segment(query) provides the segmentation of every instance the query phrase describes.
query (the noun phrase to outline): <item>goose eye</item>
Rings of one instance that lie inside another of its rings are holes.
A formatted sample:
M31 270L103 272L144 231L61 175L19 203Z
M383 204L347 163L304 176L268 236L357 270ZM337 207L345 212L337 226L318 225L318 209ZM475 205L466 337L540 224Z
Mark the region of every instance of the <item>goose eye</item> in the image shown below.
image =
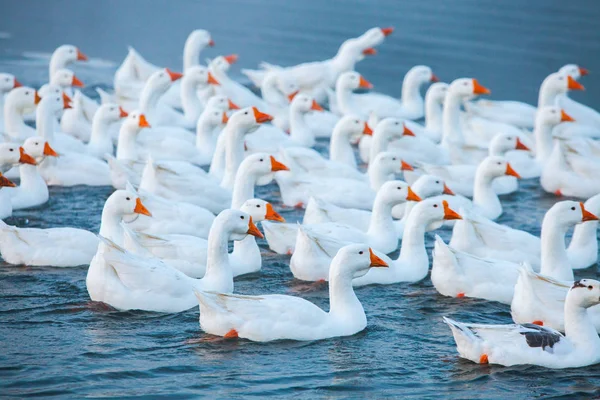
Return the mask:
M244 216L240 216L240 219L244 220L246 218Z
M592 284L591 286L590 284L588 287L589 290L592 290L593 288Z
M433 207L436 208L438 207L438 204L434 204Z
M571 210L575 211L576 209L576 207L571 207Z
M126 197L126 200L129 201L131 200L130 197Z
M359 251L359 255L360 255L364 254L364 251Z
M398 190L402 190L402 188L401 187L397 187Z
M260 208L260 205L256 205L257 208Z
M439 184L440 183L439 179L437 182L436 180L436 184Z
M502 163L500 162L498 162L497 165L502 165Z
M511 139L512 141L512 137L507 137L506 139L510 141Z
M395 125L399 125L399 122L395 122Z
M396 158L392 158L393 161L396 161L398 159Z
M40 144L37 142L34 144L37 146Z
M357 120L354 122L357 124L359 124L359 121Z
M29 91L27 91L26 90L25 95L29 95Z
M264 161L262 157L259 161L262 162Z
M10 148L9 151L12 152L15 150L12 148Z
M247 111L243 114L248 115L248 111Z

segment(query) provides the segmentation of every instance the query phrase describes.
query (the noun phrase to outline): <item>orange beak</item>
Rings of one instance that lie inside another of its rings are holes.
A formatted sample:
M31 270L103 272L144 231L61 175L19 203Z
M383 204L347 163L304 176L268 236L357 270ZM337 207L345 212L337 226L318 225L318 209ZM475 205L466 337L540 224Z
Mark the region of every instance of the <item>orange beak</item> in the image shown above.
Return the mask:
M473 84L473 93L476 94L480 95L485 94L490 94L491 92L490 90L479 84L479 82L475 79L472 80Z
M367 123L366 121L364 124L364 127L363 134L372 136L373 135L373 131L372 130Z
M408 194L406 198L407 201L413 201L418 202L422 200L409 186L408 189Z
M240 107L238 106L230 100L228 100L229 109L233 110L238 109L240 109Z
M151 127L147 120L144 114L140 114L139 118L139 122L138 126L141 128L149 128Z
M165 68L166 71L170 77L171 81L173 81L173 82L181 78L182 78L183 74L182 73L174 72L167 68Z
M14 84L13 88L17 88L22 86L22 85L15 77L14 80Z
M289 168L285 165L276 160L273 156L270 156L271 164L271 170L272 172L283 171L289 171Z
M462 219L461 215L456 212L450 208L447 201L443 200L442 202L444 210L444 219L447 220L453 220Z
M444 185L443 194L450 195L455 195L455 194L444 182Z
M376 55L377 53L376 49L372 48L368 48L362 51L363 55Z
M148 209L144 206L140 198L138 197L136 200L136 205L134 209L134 213L145 215L151 217L152 215Z
M561 110L561 122L574 122L575 120L563 110Z
M37 165L35 159L31 156L26 153L25 152L23 148L24 147L19 147L20 156L19 161L20 163L24 164Z
M270 203L266 203L266 212L265 219L270 220L281 222L285 222L285 220L280 214L275 211Z
M120 118L123 118L128 116L128 113L121 107L119 107L120 114Z
M366 88L368 89L373 88L373 85L362 76L360 76L359 85L360 88Z
M72 86L77 87L84 87L84 85L82 81L78 79L75 75L73 75L72 82Z
M582 222L592 221L596 220L600 220L599 219L598 217L587 210L585 209L584 204L583 202L580 202L580 204L582 211Z
M311 106L311 110L318 111L323 111L323 108L313 99L312 105Z
M208 72L207 79L207 83L210 84L216 85L220 85L220 84L214 77L210 72Z
M404 126L403 135L406 136L416 136L405 124Z
M87 61L88 59L88 57L78 49L77 50L77 60L80 61Z
M299 90L292 93L287 96L290 103L292 101L299 92L299 91Z
M210 47L214 47L215 43L213 39L210 39L208 43L209 48Z
M49 144L47 141L44 146L43 154L46 156L58 157L59 155Z
M585 90L584 86L580 83L575 80L570 76L567 77L568 85L568 89L571 90Z
M581 76L585 76L589 74L589 70L588 70L585 68L579 67L579 72Z
M521 178L519 174L511 167L510 163L507 163L507 165L505 173L507 175L517 177L515 178L520 179Z
M224 112L223 111L222 122L223 124L227 124L227 123L229 119L226 113Z
M516 144L516 145L515 149L520 150L528 151L530 150L526 145L521 142L520 138L517 137Z
M370 267L389 267L389 265L383 260L376 255L375 255L373 251L370 247L369 249L370 259Z
M236 63L238 59L238 55L234 54L226 56L224 58L230 65Z
M439 82L439 78L434 74L432 73L430 81L433 82Z
M38 92L36 91L35 90L34 99L34 103L35 105L39 104L40 100L41 102L41 97L40 97Z
M384 35L386 37L393 33L394 29L393 27L390 27L386 28L382 28L381 30Z
M263 234L260 231L254 223L253 224L252 217L250 217L249 220L248 229L247 234L260 238L264 238Z
M63 97L63 108L66 109L70 109L72 108L70 104L71 100L63 91L62 99Z
M267 122L273 120L273 118L271 115L264 113L260 112L256 107L252 107L254 113L255 119L257 123L262 123Z
M0 187L16 187L16 184L11 181L0 173Z
M403 160L401 160L401 170L404 171L414 171L414 168L408 163Z

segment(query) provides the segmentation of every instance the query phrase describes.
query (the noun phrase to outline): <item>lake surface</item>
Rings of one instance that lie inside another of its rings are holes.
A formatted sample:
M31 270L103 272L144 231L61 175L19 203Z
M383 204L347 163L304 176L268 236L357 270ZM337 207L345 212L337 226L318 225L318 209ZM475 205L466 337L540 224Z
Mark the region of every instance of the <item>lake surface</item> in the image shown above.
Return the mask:
M199 331L198 308L172 315L138 312L118 312L90 302L85 285L86 268L32 268L0 265L0 395L19 397L29 395L67 397L154 397L170 395L229 399L242 397L345 398L575 398L600 396L600 366L556 371L527 366L509 368L477 365L458 358L450 331L440 319L444 314L460 320L487 323L511 323L508 306L480 300L447 298L437 294L428 277L421 283L366 287L356 290L368 317L368 329L351 337L304 343L285 341L261 345L243 340L216 340ZM577 63L592 71L582 82L588 90L572 96L596 108L600 107L600 3L596 1L521 0L403 1L392 0L304 1L249 0L191 1L29 1L5 0L0 18L0 71L15 73L22 83L38 87L46 81L48 55L61 43L75 44L92 59L73 68L86 85L85 93L93 95L95 86L112 86L112 75L131 44L152 62L180 70L182 45L191 29L202 28L211 31L217 46L203 53L203 58L236 52L241 58L231 73L241 80L240 68L252 68L263 60L284 65L332 57L342 41L375 26L395 26L395 32L377 49L379 54L358 64L358 70L381 91L399 96L403 74L414 64L427 64L445 82L460 77L475 77L492 90L494 98L536 102L539 85L545 76L567 63ZM74 226L98 232L102 207L113 188L52 188L49 203L37 209L16 212L7 222L21 226L40 227ZM295 281L288 267L289 257L272 254L263 242L263 271L236 281L236 292L247 294L283 293L299 295L327 308L327 288ZM505 211L499 222L537 234L544 212L558 199L542 192L536 180L524 181L519 192L502 198ZM274 203L288 221L301 219L300 211L281 208L276 185L259 188L259 196ZM575 275L599 278L596 266ZM434 242L432 233L426 235L429 250ZM449 239L450 231L440 230L443 239Z

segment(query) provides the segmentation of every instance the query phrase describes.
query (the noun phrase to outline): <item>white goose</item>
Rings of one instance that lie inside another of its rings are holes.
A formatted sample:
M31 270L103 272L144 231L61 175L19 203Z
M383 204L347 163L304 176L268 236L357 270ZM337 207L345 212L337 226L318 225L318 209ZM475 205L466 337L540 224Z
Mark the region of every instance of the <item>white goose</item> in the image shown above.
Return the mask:
M253 223L250 216L238 210L225 210L216 217L209 235L206 273L202 279L194 279L169 266L158 259L140 256L128 252L113 241L103 236L118 234L117 228L100 234L103 241L90 265L86 282L90 296L93 301L101 301L120 310L140 310L160 312L180 312L193 307L196 302L193 290L211 290L228 293L233 291L233 275L227 250L229 240L241 240L249 234L261 237L261 233Z
M94 115L91 130L91 134L86 148L87 154L98 158L103 159L106 153L111 155L114 153L114 149L111 131L112 126L123 118L127 117L128 113L115 103L108 103L100 106Z
M181 82L181 100L183 113L185 118L189 125L195 126L200 116L204 109L204 106L208 99L198 97L200 93L204 93L208 90L210 85L218 85L219 83L208 70L206 67L198 65L189 68L185 73L181 81L176 81L170 88L176 87L176 82ZM166 97L171 91L171 89L162 97Z
M13 188L17 185L11 181L7 178L0 172L0 219L4 219L10 217L12 214L13 209L12 207L12 203L9 196L6 191L1 190L6 187Z
M83 53L75 46L71 45L61 45L54 51L51 57L49 65L49 74L48 76L50 80L55 75L58 70L67 68L71 64L77 61L87 61L88 57Z
M438 236L436 240L432 270L432 281L438 292L444 295L454 297L475 297L510 304L513 300L515 287L519 274L519 264L511 262L487 258L480 258L448 247ZM542 224L541 251L541 274L562 280L573 280L573 272L569 265L569 261L564 242L567 231L575 224L599 219L585 209L583 203L570 201L556 203L546 214Z
M259 97L246 87L229 77L227 73L231 65L237 61L238 56L234 54L226 56L218 56L209 63L209 69L219 83L214 89L217 94L225 95L235 103L241 107L256 107L260 109L269 111L269 107L266 101Z
M48 187L41 174L37 164L48 156L55 157L58 155L43 138L34 136L26 140L20 150L21 154L21 158L27 161L19 165L20 184L18 187L1 189L9 196L13 210L25 209L35 207L44 204L48 201L49 197ZM31 156L35 161L34 163L27 155Z
M460 356L476 363L485 364L491 363L507 366L522 364L531 364L551 368L574 368L597 364L600 360L600 339L594 326L590 313L591 307L600 304L600 282L590 279L583 279L575 282L567 293L563 310L565 317L565 336L556 330L531 324L519 325L498 325L464 324L447 318L443 319L451 328Z
M571 241L567 249L567 253L569 258L571 267L575 269L587 268L597 263L598 257L598 241L597 239L598 221L592 221L585 224L580 224L575 227ZM589 211L596 216L600 215L600 193L588 199L584 204L585 209Z
M81 91L77 90L71 100L70 104L71 108L65 110L60 120L60 131L70 135L80 140L87 142L89 141L92 133L93 118L99 107L96 102L86 97ZM92 102L92 106L87 106L88 102Z
M443 129L443 103L449 86L447 83L437 82L431 85L428 89L425 96L425 124L422 133L437 144L441 141Z
M14 75L6 73L0 73L0 110L4 110L5 97L12 89L17 88L23 86L19 83ZM5 132L4 121L4 113L0 113L0 132Z
M16 141L22 141L36 134L35 129L25 124L23 117L25 113L34 109L41 99L37 91L29 87L22 86L14 89L6 95L4 103L4 130L8 136Z
M261 342L286 339L293 340L317 340L340 336L352 335L363 330L367 323L365 312L352 287L352 279L364 275L372 267L387 267L386 263L376 256L368 246L361 244L353 244L340 249L332 260L329 276L330 311L326 312L309 301L297 297L282 295L243 296L201 291L195 291L200 307L200 326L206 333L232 338L238 337Z
M0 143L0 174L10 170L14 167L18 167L22 163L36 164L35 159L26 153L19 145L10 143ZM0 189L0 219L9 218L12 214L13 209L8 191ZM4 187L17 187L9 179L2 175L0 179L0 184Z

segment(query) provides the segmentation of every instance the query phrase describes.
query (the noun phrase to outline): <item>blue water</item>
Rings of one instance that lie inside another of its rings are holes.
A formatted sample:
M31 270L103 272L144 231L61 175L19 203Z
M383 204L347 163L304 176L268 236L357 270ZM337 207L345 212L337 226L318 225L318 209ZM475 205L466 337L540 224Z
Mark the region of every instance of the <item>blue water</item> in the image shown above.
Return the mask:
M87 268L33 268L0 264L0 395L19 397L27 395L66 397L151 397L171 395L230 399L247 395L304 398L465 398L600 397L600 366L558 372L530 366L508 368L476 365L458 358L449 329L441 321L441 315L485 323L510 323L509 307L481 300L444 298L436 293L428 278L419 283L357 289L368 318L368 329L351 337L304 343L286 341L266 344L217 340L200 332L197 308L175 315L115 311L89 301L84 281ZM399 95L403 75L413 64L429 64L443 81L465 76L474 77L492 90L495 98L509 98L535 103L541 79L564 64L574 62L593 71L582 82L588 90L573 97L595 107L600 107L600 30L600 3L596 1L520 0L404 1L393 0L303 1L249 0L189 1L32 1L4 0L0 17L0 70L16 74L22 83L39 87L47 78L47 58L55 47L66 42L77 45L93 60L73 67L87 85L85 92L92 95L94 86L111 86L114 70L126 53L126 45L133 45L152 62L180 70L183 41L194 28L210 29L217 44L202 56L238 53L241 59L232 72L240 80L239 67L253 67L263 60L284 65L331 57L345 38L358 35L372 26L395 26L396 31L378 50L379 54L360 63L357 68L381 91ZM49 203L37 209L16 212L8 223L34 227L73 226L98 231L102 206L112 188L52 188ZM263 271L236 281L236 292L250 294L279 293L296 294L327 308L327 287L310 285L294 280L287 266L290 257L270 253L263 242ZM501 198L506 211L499 222L537 234L543 213L558 199L542 192L536 180L524 181L519 193ZM270 184L257 192L291 221L301 218L299 211L281 209L277 187ZM597 265L576 275L599 278ZM438 231L447 240L450 231ZM427 234L429 249L433 235Z

